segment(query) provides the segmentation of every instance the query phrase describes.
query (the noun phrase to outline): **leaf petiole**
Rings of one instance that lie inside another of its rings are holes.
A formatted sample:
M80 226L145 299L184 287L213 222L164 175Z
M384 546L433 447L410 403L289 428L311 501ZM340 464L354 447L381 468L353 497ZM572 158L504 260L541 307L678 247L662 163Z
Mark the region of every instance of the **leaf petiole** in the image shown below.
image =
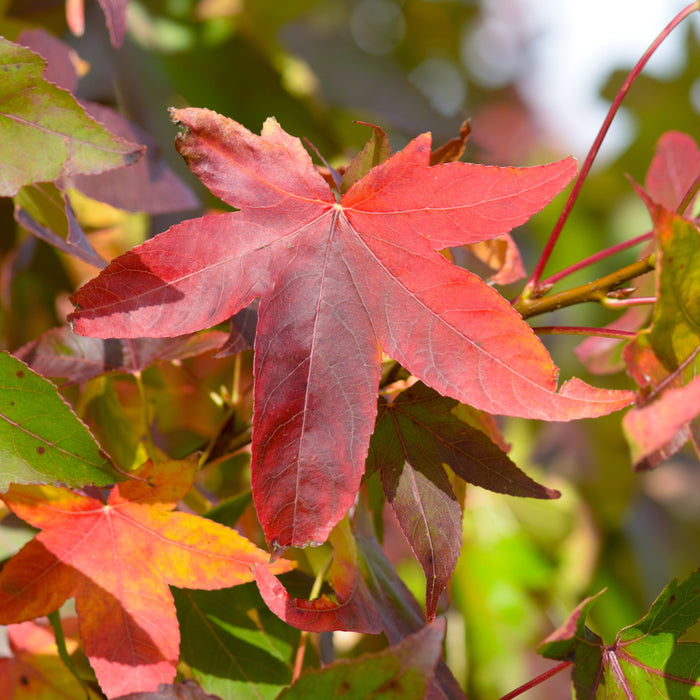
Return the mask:
M148 455L153 461L157 461L157 455L150 427L150 414L148 398L140 370L132 373L136 382L142 407L143 425L144 436L146 443L145 447Z
M90 700L90 694L84 679L77 673L67 649L66 642L59 611L54 611L47 616L53 630L58 654L65 667L76 679L85 693L85 697Z
M643 234L600 251L572 265L565 268L540 282L538 287L548 287L579 270L594 264L617 253L649 240L653 239L653 231L648 231Z
M691 204L700 189L700 172L684 196L676 211L676 213L682 216L685 211Z
M573 664L573 661L564 661L559 664L510 692L500 698L500 700L512 700L530 689L540 684Z

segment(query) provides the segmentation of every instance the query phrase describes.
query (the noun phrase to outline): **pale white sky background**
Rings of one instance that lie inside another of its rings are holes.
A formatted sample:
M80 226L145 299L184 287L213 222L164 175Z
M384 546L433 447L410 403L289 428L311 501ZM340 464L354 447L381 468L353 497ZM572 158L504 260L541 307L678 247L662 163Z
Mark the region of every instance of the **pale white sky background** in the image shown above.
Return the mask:
M669 21L688 4L688 0L520 0L532 14L532 21L538 33L538 41L534 44L537 69L526 81L529 94L536 103L543 117L562 133L563 140L573 154L580 158L584 157L607 111L608 105L596 95L612 67L634 64ZM683 28L677 28L654 55L645 69L648 74L670 78L683 64ZM616 128L623 132L627 126L618 114L607 138L613 146L624 138ZM695 92L695 104L700 103L700 64ZM700 25L698 12L689 20L695 32ZM494 7L508 5L510 0L493 0ZM697 129L700 136L700 115Z

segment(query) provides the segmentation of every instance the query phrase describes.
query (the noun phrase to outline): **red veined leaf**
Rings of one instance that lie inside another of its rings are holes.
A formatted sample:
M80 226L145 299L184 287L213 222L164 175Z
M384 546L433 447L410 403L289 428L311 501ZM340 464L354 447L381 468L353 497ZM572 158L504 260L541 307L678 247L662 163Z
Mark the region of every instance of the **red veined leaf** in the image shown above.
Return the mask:
M632 393L598 390L574 378L557 389L557 369L540 341L506 300L475 276L447 262L437 250L502 235L544 206L576 173L573 160L530 168L496 168L458 162L430 166L430 134L424 134L355 183L338 201L298 140L285 133L274 119L267 120L259 137L235 122L205 109L174 110L172 118L186 130L177 139L178 151L212 192L240 211L186 221L122 256L72 297L78 309L71 317L76 332L97 337L171 336L218 324L260 296L256 337L252 483L256 507L269 542L280 548L322 542L349 507L357 492L373 423L380 372L380 347L433 389L488 412L560 421L602 415L631 403Z

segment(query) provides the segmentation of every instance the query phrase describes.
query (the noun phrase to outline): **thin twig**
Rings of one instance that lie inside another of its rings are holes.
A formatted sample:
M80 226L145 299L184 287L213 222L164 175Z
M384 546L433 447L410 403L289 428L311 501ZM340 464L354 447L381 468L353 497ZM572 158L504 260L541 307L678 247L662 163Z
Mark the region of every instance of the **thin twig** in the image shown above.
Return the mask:
M684 196L676 210L676 214L683 215L685 211L691 204L697 193L700 188L700 174L699 172L695 179Z
M555 294L540 298L522 298L514 304L514 308L525 318L549 312L569 306L585 302L600 302L605 299L607 294L624 282L633 279L654 269L654 254L605 276L583 285Z
M568 198L539 260L520 297L525 298L535 295L545 268L563 228L578 197L584 182L590 170L613 119L629 89L641 72L653 54L674 28L693 12L699 8L699 2L693 2L678 13L664 29L646 51L627 77L615 97L598 134L583 164Z
M540 684L573 664L573 661L563 661L558 665L534 678L500 698L500 700L511 700L515 698L530 689Z
M626 339L635 337L638 333L630 331L614 329L590 327L578 326L536 326L531 329L538 335L580 335L602 337L606 337L616 339Z

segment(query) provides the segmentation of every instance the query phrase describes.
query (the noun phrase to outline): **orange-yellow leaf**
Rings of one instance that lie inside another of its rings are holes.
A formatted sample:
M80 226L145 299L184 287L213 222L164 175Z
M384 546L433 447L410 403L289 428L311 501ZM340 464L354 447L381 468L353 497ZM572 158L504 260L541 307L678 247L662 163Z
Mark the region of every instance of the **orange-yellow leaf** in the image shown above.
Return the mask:
M196 464L193 460L145 464L137 479L115 486L106 502L58 488L14 485L3 499L20 518L43 530L6 564L0 575L0 625L29 620L57 609L68 598L75 596L82 644L105 694L110 697L131 692L155 690L160 683L172 683L179 652L179 629L169 585L206 589L228 587L253 580L250 565L269 566L269 556L230 528L191 514L172 511L177 501L190 489ZM281 559L269 567L277 574L290 569L290 563Z

